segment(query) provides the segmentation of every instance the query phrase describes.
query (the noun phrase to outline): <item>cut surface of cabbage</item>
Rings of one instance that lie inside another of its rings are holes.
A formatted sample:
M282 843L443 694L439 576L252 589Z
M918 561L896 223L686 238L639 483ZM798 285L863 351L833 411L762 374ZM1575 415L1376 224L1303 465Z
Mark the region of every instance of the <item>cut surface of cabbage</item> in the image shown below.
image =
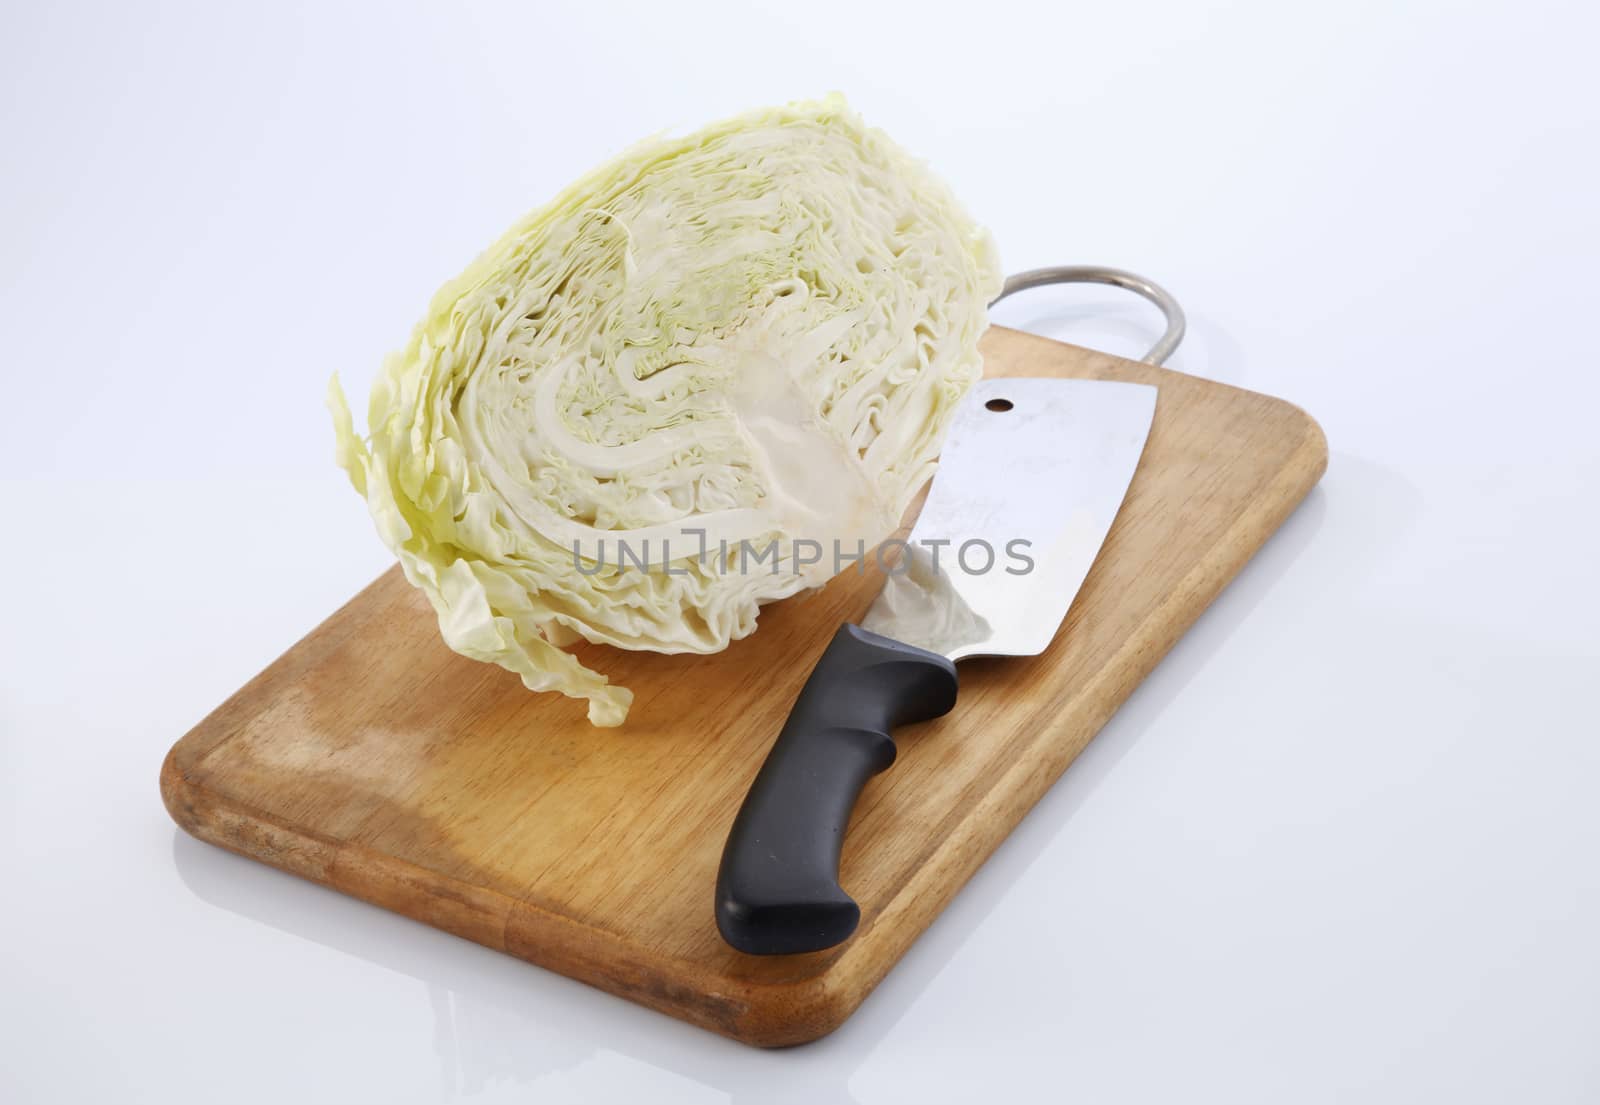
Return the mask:
M337 379L330 387L338 456L408 578L430 599L449 647L516 672L528 688L587 699L592 724L620 725L632 697L561 647L580 638L628 649L710 654L753 632L761 605L823 582L861 546L869 551L891 533L932 468L953 408L981 371L977 343L1001 280L992 242L929 171L834 98L745 114L686 136L650 139L590 173L518 223L435 296L404 350L387 358L370 394L366 438L358 437Z

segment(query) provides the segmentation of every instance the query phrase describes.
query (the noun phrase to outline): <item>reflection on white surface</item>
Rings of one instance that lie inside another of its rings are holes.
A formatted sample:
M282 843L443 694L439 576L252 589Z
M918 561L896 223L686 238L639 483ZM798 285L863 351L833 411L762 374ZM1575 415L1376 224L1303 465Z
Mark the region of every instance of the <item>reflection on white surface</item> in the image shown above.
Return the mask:
M629 1101L852 1102L847 1079L875 1042L865 1012L852 1023L852 1029L815 1046L788 1052L760 1052L718 1038L577 983L208 846L174 832L173 861L186 887L205 903L419 982L412 1005L430 1019L434 1092L414 1099L448 1101L577 1082L589 1087L610 1079ZM891 1027L897 1011L885 1006L875 1019Z

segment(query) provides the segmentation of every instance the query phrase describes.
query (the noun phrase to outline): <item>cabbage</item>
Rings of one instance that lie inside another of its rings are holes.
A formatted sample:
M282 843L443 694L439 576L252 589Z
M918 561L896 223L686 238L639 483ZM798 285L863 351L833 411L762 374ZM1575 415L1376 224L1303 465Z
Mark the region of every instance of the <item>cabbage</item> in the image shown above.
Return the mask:
M450 648L516 672L528 688L586 699L593 725L620 725L633 697L563 649L580 638L628 649L710 654L753 632L760 605L825 582L863 544L868 551L889 535L931 470L953 408L981 371L976 345L1001 282L992 244L932 174L835 98L746 114L684 137L650 139L590 173L521 221L436 295L404 351L387 358L370 395L367 440L358 437L336 377L329 388L339 459L411 583L428 596Z

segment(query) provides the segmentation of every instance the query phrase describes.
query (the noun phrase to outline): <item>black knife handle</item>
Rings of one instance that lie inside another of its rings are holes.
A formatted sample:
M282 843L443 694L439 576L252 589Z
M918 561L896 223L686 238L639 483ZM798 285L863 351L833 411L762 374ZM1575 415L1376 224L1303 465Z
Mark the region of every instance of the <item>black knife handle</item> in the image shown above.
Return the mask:
M716 921L725 940L741 952L762 955L801 953L832 947L850 936L859 921L859 907L839 884L839 863L845 831L855 803L868 778L888 767L897 755L890 728L943 715L953 707L958 686L954 664L944 657L846 623L835 635L809 677L734 820L721 861L716 894Z

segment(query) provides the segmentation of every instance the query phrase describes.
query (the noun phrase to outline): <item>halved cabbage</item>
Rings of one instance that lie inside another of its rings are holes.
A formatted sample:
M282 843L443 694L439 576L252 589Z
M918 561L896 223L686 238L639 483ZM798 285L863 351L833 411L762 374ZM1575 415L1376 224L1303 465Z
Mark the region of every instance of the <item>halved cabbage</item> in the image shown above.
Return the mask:
M429 597L450 648L517 672L528 688L588 699L592 724L620 725L633 697L562 649L579 637L628 649L709 654L754 631L759 605L824 582L861 543L869 550L889 535L931 469L953 407L981 371L976 345L1001 282L992 242L931 173L834 98L743 115L682 138L652 138L592 172L523 220L438 293L404 351L387 359L370 395L368 442L358 438L336 378L329 389L339 457L409 579Z

